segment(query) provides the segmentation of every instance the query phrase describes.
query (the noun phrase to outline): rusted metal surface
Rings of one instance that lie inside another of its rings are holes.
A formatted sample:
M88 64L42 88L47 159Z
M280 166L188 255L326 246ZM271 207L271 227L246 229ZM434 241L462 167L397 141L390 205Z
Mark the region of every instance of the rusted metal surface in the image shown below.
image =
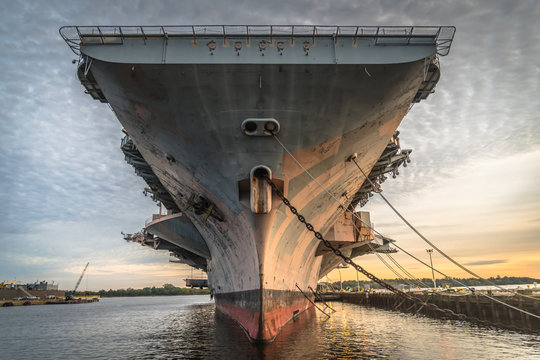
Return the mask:
M310 303L296 290L296 283L302 289L315 286L318 279L337 265L327 254L317 256L318 242L250 171L263 163L294 204L323 233L333 231L343 237L343 242L358 244L369 239L369 234L344 234L353 226L343 219L343 212L355 200L347 195L359 192L364 179L347 159L353 153L357 154L357 161L367 172L375 166L422 84L426 66L435 58L436 42L369 47L371 40L365 38L354 40L354 36L319 36L307 46L292 46L288 37L285 46L277 46L282 39L277 36L262 49L259 39L248 47L245 35L240 46L223 47L219 41L194 33L192 38L152 37L145 31L136 36L120 35L121 45L111 46L107 44L116 41L114 36L86 35L80 49L86 74L92 76L150 169L178 208L204 241L210 257L204 260L210 287L215 294L218 308L232 316L255 340L271 340L294 315L308 308ZM245 119L275 119L279 124L278 138L291 153L287 153L271 136L246 136ZM158 239L145 237L144 242L154 241L154 247L165 241L178 254L185 253L188 242L174 241L163 231ZM338 205L305 173L306 168L325 189L341 199L343 205ZM374 37L378 45L392 37ZM197 254L184 257L196 264ZM357 247L344 249L344 253L353 254Z
M436 50L439 55L444 56L448 54L456 29L452 26L344 26L322 25L179 25L177 26L64 26L59 31L62 37L70 47L74 53L81 54L81 46L96 45L122 45L131 39L141 39L145 45L151 40L160 39L167 41L176 38L188 38L192 47L197 47L200 42L204 43L210 52L214 52L218 46L218 42L224 47L230 47L230 40L234 41L233 49L237 52L241 51L244 46L238 39L244 39L246 47L250 47L252 42L256 42L259 51L264 51L269 47L275 47L280 54L288 46L293 47L300 38L302 43L302 49L308 53L320 38L330 38L337 45L340 40L345 39L350 40L353 47L358 47L359 42L367 38L372 46L417 46L429 44L436 46ZM204 41L209 38L213 40Z
M170 243L174 244L206 259L210 259L211 257L210 253L205 241L196 228L188 218L181 213L159 217L145 226L146 233L165 240Z
M237 180L246 178L252 168L260 164L266 164L275 176L283 180L291 198L313 221L314 225L326 232L332 227L343 212L270 137L247 137L240 129L240 122L255 115L279 119L281 127L279 136L297 159L333 194L356 193L363 180L354 166L345 161L350 154L356 152L363 167L368 170L376 163L406 111L422 80L423 62L402 65L374 67L370 70L371 76L382 77L374 88L361 66L336 69L323 67L283 68L281 74L277 65L263 68L262 73L266 86L251 91L244 77L236 78L223 66L171 66L169 75L163 79L158 66L136 67L133 73L130 66L94 61L92 70L123 125L158 178L196 228L207 244L212 260L208 262L208 281L217 294L262 289L293 291L296 281L301 287L314 286L322 273L322 257L315 256L319 244L295 222L281 205L274 200L269 214L252 214L250 202L239 201ZM189 205L193 194L207 198L223 216L223 221L196 214ZM330 84L330 88L322 88L302 102L306 92L310 92L312 82ZM283 73L294 80L293 87L283 92L280 79ZM236 93L233 98L225 88L220 91L213 90L216 83L227 83ZM150 98L162 105L152 107L140 102L140 98ZM190 87L177 85L199 83L200 95L195 95ZM286 110L263 110L274 108L273 103L281 103ZM323 272L330 271L336 263L331 261ZM172 83L169 79L175 77L185 79ZM167 160L167 154L177 160L173 163ZM162 90L153 91L157 83ZM168 98L177 93L174 102ZM152 86L145 80L152 78Z
M363 246L371 242L374 238L373 230L369 226L371 225L369 212L355 212L355 216L360 219L354 218L350 212L345 212L340 216L338 218L334 224L325 235L325 238L331 242L333 246L341 250L352 249ZM331 252L324 244L320 243L316 251L315 256L320 256Z
M271 177L271 170L265 166L255 166L250 173L250 199L251 211L255 214L265 214L269 213L272 207L272 190L268 183L264 179L265 175Z

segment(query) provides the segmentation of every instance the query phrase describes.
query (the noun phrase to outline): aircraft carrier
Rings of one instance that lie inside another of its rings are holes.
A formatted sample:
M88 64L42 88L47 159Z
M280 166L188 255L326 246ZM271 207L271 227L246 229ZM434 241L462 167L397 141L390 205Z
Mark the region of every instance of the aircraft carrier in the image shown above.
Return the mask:
M387 239L374 238L369 213L357 210L367 202L371 193L389 174L396 175L399 167L409 161L410 150L401 150L396 129L412 105L424 99L433 92L440 75L439 57L448 54L455 31L455 27L298 26L68 26L60 29L60 34L78 57L77 76L91 98L108 104L125 129L121 147L126 159L149 186L144 190L166 208L166 214L153 215L141 233L126 235L126 239L173 252L179 261L205 271L218 310L233 318L253 341L271 341L289 321L310 307L317 281L342 262L313 235L276 193L282 193L305 219L347 256L354 257L374 251L391 251ZM351 161L355 159L361 172Z

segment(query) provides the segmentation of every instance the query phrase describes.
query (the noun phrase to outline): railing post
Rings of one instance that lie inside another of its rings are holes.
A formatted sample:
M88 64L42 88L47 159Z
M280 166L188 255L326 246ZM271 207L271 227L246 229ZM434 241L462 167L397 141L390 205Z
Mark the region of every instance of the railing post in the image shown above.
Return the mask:
M100 28L98 25L97 29L102 42L103 45L104 43L104 39Z
M118 27L118 28L120 35L120 37L123 45L123 43L124 37L121 26Z

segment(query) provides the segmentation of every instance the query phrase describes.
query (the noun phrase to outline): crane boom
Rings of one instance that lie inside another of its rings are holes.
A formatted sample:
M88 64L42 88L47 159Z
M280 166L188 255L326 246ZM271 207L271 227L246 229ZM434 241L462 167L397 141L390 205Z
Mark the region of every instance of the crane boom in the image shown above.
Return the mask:
M71 292L74 294L78 288L81 281L89 264L89 262L88 261L82 272L79 278L73 291Z

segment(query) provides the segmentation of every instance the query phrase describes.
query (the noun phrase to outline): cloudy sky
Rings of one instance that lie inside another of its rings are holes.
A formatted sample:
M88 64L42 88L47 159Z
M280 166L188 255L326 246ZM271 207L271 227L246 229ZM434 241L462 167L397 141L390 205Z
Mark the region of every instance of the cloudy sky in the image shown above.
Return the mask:
M451 255L484 276L508 275L540 277L540 57L539 34L540 2L536 1L305 1L78 1L0 1L2 8L0 15L0 222L0 280L55 280L63 288L72 288L86 261L90 261L89 274L82 287L91 289L152 286L169 282L180 286L189 269L168 262L168 254L123 242L120 232L137 231L158 207L141 193L145 184L124 161L119 149L121 127L107 106L91 100L75 77L74 55L57 34L62 25L253 24L390 25L455 25L458 30L449 56L442 58L442 78L434 95L411 110L400 127L402 147L413 149L412 162L397 179L387 181L382 188L389 199L428 237ZM400 245L427 261L426 246L376 197L365 207L380 232L398 240ZM395 277L373 256L357 259L380 277ZM395 257L417 276L429 276L430 272L398 253ZM454 276L465 276L435 254L433 264ZM343 277L356 278L353 273L344 269ZM337 271L329 275L337 280Z

